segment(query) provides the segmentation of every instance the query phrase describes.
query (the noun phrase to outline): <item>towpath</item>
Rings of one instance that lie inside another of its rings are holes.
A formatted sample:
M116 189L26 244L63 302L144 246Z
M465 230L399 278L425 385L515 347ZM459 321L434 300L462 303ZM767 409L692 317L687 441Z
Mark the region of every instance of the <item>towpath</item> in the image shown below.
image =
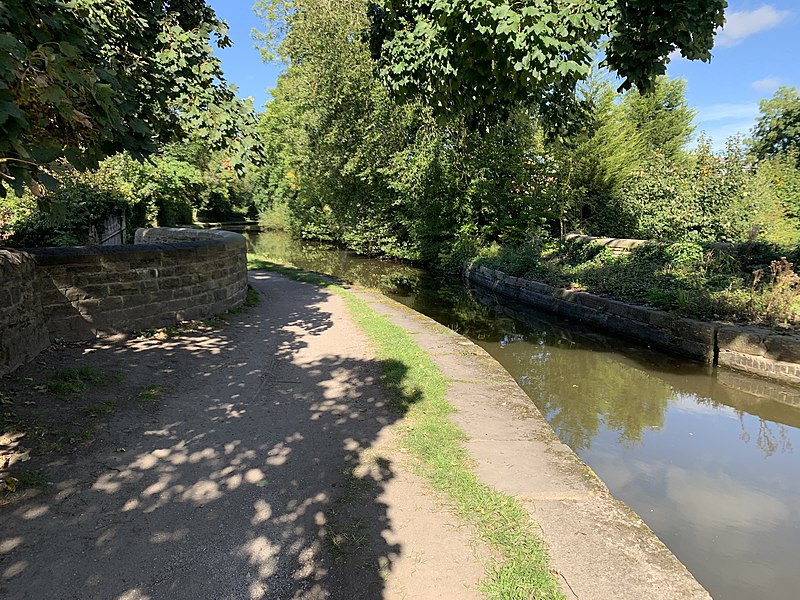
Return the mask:
M107 340L46 353L16 374L17 383L56 369L88 365L100 372L124 372L115 390L123 399L86 445L71 454L29 461L46 472L49 485L17 493L0 510L0 597L8 599L323 599L479 598L479 583L491 558L486 549L412 470L395 438L399 414L388 409L378 378L382 369L363 333L354 324L341 297L319 287L257 270L250 279L263 298L257 307L231 317L225 327L162 339ZM464 338L378 295L355 290L375 310L407 329L452 380L449 397L459 410L456 419L469 438L467 445L482 480L520 498L540 524L568 598L708 598L707 594L645 526L619 503L555 436L505 371Z

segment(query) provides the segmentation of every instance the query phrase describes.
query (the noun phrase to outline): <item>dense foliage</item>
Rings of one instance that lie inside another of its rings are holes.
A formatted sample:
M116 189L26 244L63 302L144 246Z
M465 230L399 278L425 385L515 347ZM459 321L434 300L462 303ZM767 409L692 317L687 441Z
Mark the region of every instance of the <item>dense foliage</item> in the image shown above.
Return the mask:
M258 143L249 130L252 107L240 102L224 81L218 58L213 57L210 37L222 48L230 44L225 26L203 0L172 0L160 2L135 2L131 0L11 0L0 4L0 194L5 194L8 184L20 192L29 183L38 191L38 181L55 188L54 171L47 166L62 157L77 168L95 165L104 157L126 150L136 157L153 154L165 143L182 137L189 130L210 147L228 147L234 139L238 146L231 159L237 167L244 167L245 154Z
M82 245L89 243L92 229L101 237L99 229L107 217L124 217L128 230L127 240L131 240L134 228L157 224L167 226L192 223L197 218L214 221L244 218L252 206L252 178L237 175L223 151L210 152L204 144L195 141L168 145L147 161L139 161L124 153L106 159L95 169L81 172L63 163L52 166L62 183L56 189L44 191L39 197L27 192L20 197L10 195L0 203L0 243L20 247Z
M722 25L726 0L672 0L667 2L652 0L597 0L589 3L564 0L512 3L494 3L483 0L388 0L370 6L371 23L370 42L373 57L380 61L381 74L399 98L422 98L438 113L484 117L488 114L521 104L534 105L553 127L573 116L576 84L587 76L600 45L605 52L605 63L624 80L620 89L650 89L657 76L664 74L670 53L677 50L686 58L709 61L715 29Z
M526 104L508 105L506 113L478 126L463 111L438 120L436 108L410 94L400 103L380 79L381 63L372 59L376 42L361 33L377 23L373 6L371 23L365 18L366 0L263 0L258 8L270 21L260 36L266 57L279 56L288 66L260 123L270 158L261 173L257 204L269 225L285 224L298 236L335 242L363 253L423 260L446 268L494 247L503 264L522 264L519 274L539 275L560 284L575 283L598 291L703 316L775 320L790 314L769 300L774 281L762 275L800 240L799 195L800 173L789 145L761 157L752 145L733 138L720 153L702 135L692 150L694 112L685 101L686 82L655 76L647 93L616 90L606 72L594 66L573 82L577 110L568 136L551 136L543 116ZM591 235L646 238L679 244L620 258L547 254L559 237L576 228ZM724 256L702 243L773 244L763 265ZM491 75L475 73L476 82L461 80L450 91L478 96L492 94L480 86L493 85ZM791 93L783 89L778 95L782 108ZM764 120L770 118L772 101L763 104ZM752 274L762 268L761 280Z
M538 3L518 24L522 36L555 36L518 51L547 55L558 41L565 53L542 66L541 56L519 68L491 59L498 72L482 72L481 61L502 55L513 32L503 25L516 9L463 12L467 48L474 28L495 19L503 30L467 70L450 72L428 92L472 97L444 119L430 102L385 86L386 52L395 43L389 19L366 0L259 0L255 11L265 19L265 29L256 35L266 59L279 58L287 66L256 129L247 128L247 110L236 100L230 113L218 99L233 100L207 42L216 30L225 45L223 27L200 0L160 4L151 17L132 25L134 42L140 27L176 27L142 46L136 69L114 56L119 14L105 22L100 5L76 0L53 21L44 21L42 36L93 28L91 19L101 19L97 35L111 36L100 55L93 34L85 36L86 52L61 65L53 55L42 63L55 70L27 83L22 78L0 109L9 111L26 84L31 114L59 113L46 133L44 120L12 132L7 142L20 152L48 143L52 152L32 160L23 174L5 176L43 178L44 170L63 179L60 188L5 200L0 211L0 236L17 245L87 243L87 232L108 214L126 214L129 225L188 223L198 216L220 221L257 208L264 225L287 228L300 237L329 241L365 254L394 256L447 267L495 247L490 261L502 256L560 282L597 287L598 291L683 310L687 295L703 299L695 314L723 314L735 318L777 318L774 309L758 309L757 294L769 294L775 281L764 274L800 243L800 175L797 145L797 89L784 88L761 105L762 115L748 142L732 139L720 153L702 135L692 150L694 112L685 101L686 82L657 76L664 54L675 46L700 59L710 43L703 34L721 13L724 3L675 2L663 16L664 31L642 31L641 58L624 45L633 33L631 15L652 2L613 4ZM695 259L683 272L668 255L640 253L594 269L584 265L608 259L546 253L572 229L599 236L636 237L687 245ZM94 122L54 105L44 79L66 85L75 78L56 69L95 69L109 60L126 74L114 94L114 110L132 112L117 117L79 103L88 91L69 88L62 100ZM739 271L721 272L705 243L772 244L769 260L760 265L736 258ZM617 91L608 72L594 63L594 33L607 30L614 25L605 62L649 90ZM139 105L125 103L123 93L167 74L176 80ZM446 2L419 6L450 15L408 35L444 35L455 14ZM3 63L0 39L0 68L38 70L35 48ZM580 34L578 25L606 5L605 21ZM551 117L565 110L572 127L554 137ZM527 30L532 10L563 15L537 24L541 31ZM81 173L72 167L121 148L129 149L98 162L95 169ZM129 7L120 14L134 15L127 0L115 0L106 6ZM114 123L107 140L99 124L107 117ZM140 117L148 128L129 139L124 132L137 131ZM24 10L44 10L48 0L38 0ZM497 83L506 67L519 74ZM698 17L685 30L676 19ZM536 85L527 85L531 70L539 69ZM436 55L445 63L455 55L444 50ZM22 8L0 7L0 18ZM192 73L185 78L173 68L178 64ZM28 35L21 30L11 37L20 42ZM0 169L12 169L13 156ZM377 61L376 39L383 40Z
M625 254L615 255L606 247L577 241L560 245L554 241L544 246L489 247L481 251L474 264L498 269L511 275L544 281L556 286L593 292L702 318L765 323L769 325L794 324L800 315L800 277L793 271L794 263L781 256L777 248L766 244L744 244L737 247L689 242L665 243L651 243ZM795 251L792 261L800 258Z
M279 48L266 48L289 62L261 124L269 155L262 177L266 192L256 199L263 211L289 203L291 229L302 236L340 242L362 252L431 261L459 235L480 241L518 237L535 215L529 211L531 190L526 188L529 160L521 150L530 146L534 137L533 123L521 114L486 133L473 132L462 124L437 125L427 107L417 104L396 105L376 76L367 46L358 34L367 24L364 0L305 0L292 4L292 11L261 3L263 12L287 15ZM267 32L262 38L273 39L281 36Z
M590 234L668 240L743 241L754 237L778 243L792 243L800 234L795 195L796 169L781 155L755 164L740 141L732 139L723 153L712 152L710 141L701 139L695 150L688 150L694 114L685 100L685 82L657 77L646 94L633 89L620 95L602 70L593 69L575 91L583 112L570 136L557 141L547 134L541 120L523 106L511 109L505 118L475 129L465 117L439 122L430 106L413 99L397 104L377 75L378 64L370 59L370 41L364 37L366 0L262 0L256 8L269 20L260 37L266 58L279 56L288 66L260 123L270 159L261 173L257 204L272 226L284 219L297 235L340 243L361 252L437 262L456 252L471 253L495 241L513 245L543 233L562 235L575 228Z

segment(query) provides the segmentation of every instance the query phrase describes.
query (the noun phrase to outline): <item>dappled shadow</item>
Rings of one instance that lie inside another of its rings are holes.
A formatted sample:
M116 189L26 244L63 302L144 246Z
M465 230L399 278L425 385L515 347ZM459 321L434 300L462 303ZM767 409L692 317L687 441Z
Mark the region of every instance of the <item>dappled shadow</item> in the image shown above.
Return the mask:
M357 336L330 317L325 290L255 271L252 282L262 294L261 307L231 318L228 327L184 334L176 338L94 343L90 349L97 368L122 370L141 382L161 385L165 391L157 403L125 405L111 420L108 436L78 455L31 459L44 468L51 483L45 490L26 492L0 510L4 525L0 538L0 595L4 598L109 598L130 600L152 598L382 598L386 574L403 548L384 540L394 526L380 495L395 475L392 461L374 452L374 445L401 413L389 407L378 377L387 368L402 375L406 365L365 358Z

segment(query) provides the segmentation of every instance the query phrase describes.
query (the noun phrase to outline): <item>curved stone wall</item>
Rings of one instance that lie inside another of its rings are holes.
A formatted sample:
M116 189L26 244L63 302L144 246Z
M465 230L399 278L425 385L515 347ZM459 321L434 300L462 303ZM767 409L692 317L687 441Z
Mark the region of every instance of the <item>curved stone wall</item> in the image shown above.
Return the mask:
M537 281L511 276L501 271L482 266L465 268L464 275L469 281L497 294L565 318L578 320L678 355L700 361L710 365L719 365L800 386L800 336L768 329L692 319L648 307L630 304L584 292L558 288Z
M24 251L1 250L0 258L0 374L10 371L37 354L57 338L72 341L174 324L183 320L204 318L237 306L243 302L247 292L246 245L242 235L229 232L171 228L138 229L134 246L43 248Z

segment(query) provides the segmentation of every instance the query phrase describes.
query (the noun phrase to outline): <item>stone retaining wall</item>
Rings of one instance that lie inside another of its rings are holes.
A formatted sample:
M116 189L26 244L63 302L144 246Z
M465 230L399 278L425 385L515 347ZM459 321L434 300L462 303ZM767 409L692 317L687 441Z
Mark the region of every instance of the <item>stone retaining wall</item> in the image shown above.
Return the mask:
M782 335L765 329L721 325L717 331L718 364L735 369L800 385L800 341L796 335Z
M247 284L245 239L240 235L229 232L166 228L137 230L135 246L46 248L23 251L0 251L0 375L10 371L37 354L57 338L72 341L174 324L183 320L204 318L241 304L246 296Z
M617 255L628 253L635 248L641 247L651 242L647 240L618 238L600 237L589 236L576 233L570 233L565 236L565 240L584 243L591 243L596 245L605 246L609 248L612 254Z
M662 350L709 364L720 365L774 379L800 385L800 336L780 334L766 329L695 320L651 308L630 304L584 292L558 288L539 282L511 276L499 271L482 266L466 268L465 275L469 280L500 295L563 317L589 323L611 332L634 339Z
M0 249L0 375L32 359L50 343L43 316L41 302L36 286L36 267L33 258L25 253Z

